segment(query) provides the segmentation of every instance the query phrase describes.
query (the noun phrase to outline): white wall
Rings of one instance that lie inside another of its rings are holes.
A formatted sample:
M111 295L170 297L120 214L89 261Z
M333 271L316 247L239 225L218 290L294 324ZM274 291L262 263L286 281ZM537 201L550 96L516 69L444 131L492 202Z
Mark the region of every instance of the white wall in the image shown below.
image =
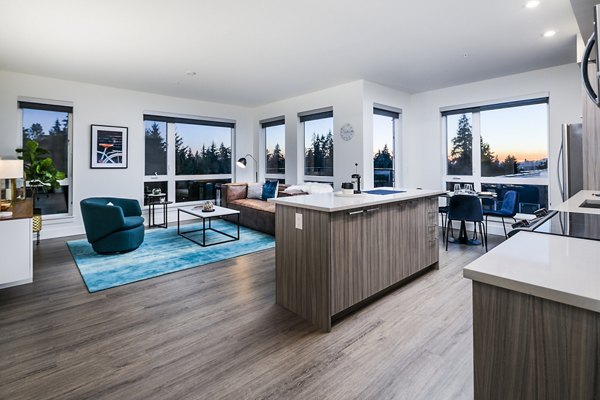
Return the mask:
M21 146L21 132L17 98L21 96L35 98L68 101L73 103L73 195L72 218L44 222L42 238L83 233L79 203L81 199L94 196L112 196L134 198L143 201L144 155L144 126L142 117L145 111L157 111L206 117L226 118L236 121L235 159L254 144L252 111L247 108L151 94L82 83L0 71L0 157L14 157L16 148ZM124 126L129 128L129 161L127 169L109 170L90 169L90 124ZM252 180L252 171L237 168L236 175L237 180Z
M303 181L304 177L303 172L304 137L298 118L298 113L328 107L333 107L334 133L334 188L339 189L342 182L350 181L350 176L355 170L354 164L358 161L362 174L365 163L363 149L363 120L362 116L363 108L363 81L356 81L345 84L258 107L254 110L256 134L258 138L256 151L261 155L261 176L264 180L264 137L258 121L279 116L285 116L286 182L291 184ZM350 123L353 127L355 132L353 140L347 142L341 139L339 131L344 123Z
M557 159L561 136L561 124L581 122L582 109L581 90L578 65L574 63L561 66L519 74L411 95L411 113L408 128L410 132L406 137L405 148L409 150L405 155L405 185L410 186L419 186L431 188L442 188L442 146L445 146L445 138L442 137L440 111L441 107L480 102L493 103L501 99L545 92L549 93L549 147L550 203L555 205L561 202L559 190L554 172L557 167Z

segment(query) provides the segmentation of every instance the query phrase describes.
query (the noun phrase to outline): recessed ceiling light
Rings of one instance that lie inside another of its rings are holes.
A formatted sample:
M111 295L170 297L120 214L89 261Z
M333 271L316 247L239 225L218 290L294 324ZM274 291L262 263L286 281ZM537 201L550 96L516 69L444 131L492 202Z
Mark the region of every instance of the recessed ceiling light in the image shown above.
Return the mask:
M539 6L540 2L541 1L535 0L530 0L532 1L528 1L525 5L525 7L531 9L536 7Z
M549 30L547 31L542 35L547 38L552 37L556 34L556 31L552 30Z
M186 75L190 76L194 76L198 74L194 71L186 71Z

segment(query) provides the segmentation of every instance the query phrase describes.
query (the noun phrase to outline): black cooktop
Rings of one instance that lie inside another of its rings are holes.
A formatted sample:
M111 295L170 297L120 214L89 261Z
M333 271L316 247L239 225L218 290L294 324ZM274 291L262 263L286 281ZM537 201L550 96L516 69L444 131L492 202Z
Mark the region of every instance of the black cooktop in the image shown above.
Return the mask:
M571 213L569 212L555 212L557 213L532 227L533 232L552 234L594 240L600 240L600 214Z

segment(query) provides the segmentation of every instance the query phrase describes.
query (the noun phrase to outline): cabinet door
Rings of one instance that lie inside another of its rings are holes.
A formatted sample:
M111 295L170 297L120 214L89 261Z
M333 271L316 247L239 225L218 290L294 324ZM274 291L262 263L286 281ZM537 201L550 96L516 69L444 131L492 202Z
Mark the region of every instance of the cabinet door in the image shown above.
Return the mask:
M13 220L0 221L0 253L2 256L2 261L0 269L0 287L9 286L15 282L32 280L32 234L31 219L17 219Z
M584 189L589 190L600 190L600 108L591 101L583 89L583 155ZM588 66L589 70L589 76L596 76L595 65L592 63ZM590 79L593 87L598 94L597 79Z
M435 199L421 199L402 202L399 206L399 214L398 218L401 231L399 235L397 251L397 257L402 258L402 275L400 279L406 278L438 261L439 256L439 252L437 240L437 200Z
M363 243L368 244L365 249L365 267L367 271L367 284L369 296L378 292L397 282L397 271L402 268L400 261L395 255L394 249L397 245L397 239L395 233L400 228L396 220L397 208L395 205L381 205L365 209L364 216Z
M360 209L333 213L331 217L331 291L331 307L332 315L353 305L367 297L369 292L368 282L370 278L368 270L365 266L365 245L363 233L364 211Z

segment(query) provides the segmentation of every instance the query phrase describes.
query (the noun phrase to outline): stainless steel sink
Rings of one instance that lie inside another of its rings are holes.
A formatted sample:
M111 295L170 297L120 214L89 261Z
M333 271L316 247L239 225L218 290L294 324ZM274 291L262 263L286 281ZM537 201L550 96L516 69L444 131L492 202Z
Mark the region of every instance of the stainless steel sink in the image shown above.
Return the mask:
M598 200L593 200L587 199L589 200L585 200L580 206L580 207L585 208L589 208L600 209L600 199Z

